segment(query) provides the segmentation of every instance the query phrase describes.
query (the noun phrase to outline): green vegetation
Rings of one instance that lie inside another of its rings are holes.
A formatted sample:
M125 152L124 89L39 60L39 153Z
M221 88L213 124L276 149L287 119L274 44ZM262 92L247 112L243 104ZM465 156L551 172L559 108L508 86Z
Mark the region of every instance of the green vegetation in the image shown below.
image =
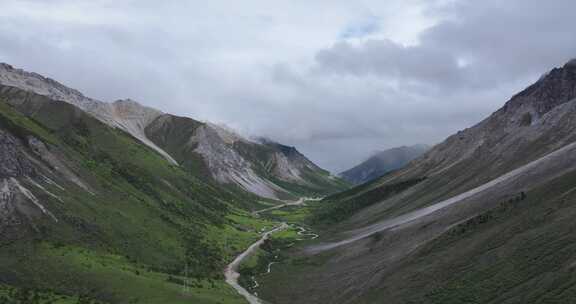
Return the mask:
M254 197L227 190L203 180L200 174L172 165L154 151L143 145L124 132L110 127L68 104L30 95L25 102L9 104L0 101L0 127L19 138L26 149L33 149L27 144L31 135L47 145L47 151L26 151L31 155L49 153L37 168L39 174L50 177L55 183L41 183L55 198L23 179L21 183L34 192L46 207L59 219L57 223L48 218L37 218L29 229L22 229L12 239L0 239L0 282L12 290L27 290L47 298L49 293L61 294L63 298L76 300L79 296L108 303L243 303L243 299L223 282L222 269L233 257L257 238L259 230L274 226L271 222L255 218L238 207L267 205ZM58 159L60 168L68 171L55 170L48 159ZM182 292L187 281L189 291ZM3 98L22 98L18 95Z
M312 206L317 202L311 202L306 204L308 206L289 206L279 209L269 211L264 214L274 220L283 222L292 223L306 223L311 215L311 210L316 207Z
M391 290L395 290L394 297L387 296L391 303L428 303L432 304L483 303L572 303L576 295L576 261L574 255L576 251L576 222L572 219L576 216L575 191L576 173L571 172L541 185L525 193L521 192L502 197L497 205L451 228L416 252L412 258L399 266L401 275L411 280L402 282L397 275L386 276ZM357 303L372 303L383 296L382 291L373 289Z
M0 285L0 303L3 304L102 304L104 303L91 299L86 296L81 296L71 297L58 294L46 290L42 291L23 288L16 288L4 285Z
M254 217L249 211L274 206L279 202L260 198L234 187L222 187L211 180L203 161L193 152L193 148L181 144L202 124L190 119L170 117L179 128L146 130L149 136L175 156L182 166L174 166L156 152L121 130L112 128L71 105L31 93L9 90L0 92L0 110L0 128L19 138L24 153L35 159L35 175L30 179L21 178L20 183L34 193L58 221L42 216L26 222L16 235L0 239L0 284L5 287L0 294L7 303L17 303L38 298L47 303L141 303L145 304L212 303L243 303L243 299L232 289L224 283L222 271L227 263L260 237L260 233L278 225L274 220L301 222L310 215L309 208L288 208L271 212L270 219ZM292 228L276 235L264 244L257 255L242 266L243 280L266 270L269 263L280 258L279 250L288 246L298 238L296 230ZM305 170L306 178L316 185L308 187L287 183L282 185L295 194L318 195L335 191L347 186L324 171ZM273 179L270 157L277 149L272 146L244 146L246 155L253 157L261 173ZM38 176L48 176L49 182Z
M271 264L283 263L288 259L288 255L284 252L298 241L300 237L295 226L291 226L287 229L274 233L269 240L266 240L257 251L257 252L248 259L242 263L239 272L241 275L239 282L244 288L252 292L258 292L254 285L253 278L257 280L262 276L267 276L268 268Z
M426 178L418 178L399 182L394 184L377 187L367 190L358 195L349 195L353 193L338 194L327 198L322 201L321 208L317 208L312 212L314 213L311 219L312 223L317 224L326 224L338 222L345 220L355 213L362 209L386 199L403 191L423 181Z

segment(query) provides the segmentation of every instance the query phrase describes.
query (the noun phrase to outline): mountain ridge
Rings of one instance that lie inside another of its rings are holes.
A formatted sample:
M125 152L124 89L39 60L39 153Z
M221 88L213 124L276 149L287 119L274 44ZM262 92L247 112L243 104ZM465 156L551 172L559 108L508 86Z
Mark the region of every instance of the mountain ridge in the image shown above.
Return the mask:
M87 97L80 92L39 74L17 69L3 62L0 66L0 86L5 87L14 87L75 105L106 124L124 131L154 150L176 166L185 161L189 170L208 169L210 174L203 175L223 184L233 184L247 191L266 198L277 198L293 199L302 194L311 194L321 195L347 187L345 183L334 178L323 170L310 162L306 157L288 159L279 155L270 161L279 163L274 167L287 169L274 172L261 172L255 168L260 166L256 160L247 158L236 150L239 144L256 145L254 141L245 138L228 129L212 123L197 121L191 118L187 125L190 129L186 139L180 139L181 148L163 146L166 140L161 140L159 134L151 134L163 124L163 130L170 127L165 125L183 120L166 118L173 115L143 105L130 99L117 100L109 103ZM309 169L308 176L301 171L303 166ZM192 162L204 161L205 165L192 165ZM187 154L182 153L185 149Z

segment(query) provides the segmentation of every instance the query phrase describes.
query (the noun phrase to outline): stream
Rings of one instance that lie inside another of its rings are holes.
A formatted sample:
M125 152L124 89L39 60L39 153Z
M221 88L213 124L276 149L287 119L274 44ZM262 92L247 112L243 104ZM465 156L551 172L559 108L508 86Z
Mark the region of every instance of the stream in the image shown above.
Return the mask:
M239 276L238 269L242 262L254 254L263 243L274 233L281 231L290 227L291 226L285 223L281 223L279 226L263 234L261 238L250 246L233 260L226 268L224 272L226 283L232 287L251 304L264 304L263 300L259 299L257 293L252 294L238 283ZM310 237L308 238L298 238L297 241L302 241L308 239L316 239L320 235L309 232L305 228L294 225L290 225L298 230L297 234L303 237ZM302 198L297 201L292 203L288 203L265 209L254 212L255 216L263 212L283 208L289 206L303 205L307 199ZM270 262L267 268L266 274L270 273L272 269L272 266L278 262ZM259 284L253 276L252 279L254 288L260 287Z

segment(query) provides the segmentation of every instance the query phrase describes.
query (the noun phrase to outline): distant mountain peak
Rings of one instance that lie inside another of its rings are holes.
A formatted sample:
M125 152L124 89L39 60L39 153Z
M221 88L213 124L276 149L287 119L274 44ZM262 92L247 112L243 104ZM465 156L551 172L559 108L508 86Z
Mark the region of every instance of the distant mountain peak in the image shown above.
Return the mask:
M361 184L375 179L391 171L398 169L402 167L414 159L420 156L430 148L428 145L422 144L416 144L418 145L396 147L388 149L382 151L378 151L373 154L363 162L356 166L339 174L343 178L348 181L355 184Z

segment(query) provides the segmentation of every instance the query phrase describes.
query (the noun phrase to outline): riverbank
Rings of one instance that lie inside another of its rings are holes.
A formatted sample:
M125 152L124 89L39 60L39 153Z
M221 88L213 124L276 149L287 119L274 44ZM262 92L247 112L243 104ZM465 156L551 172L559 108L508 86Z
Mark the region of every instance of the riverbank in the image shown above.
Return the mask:
M281 223L281 225L263 234L262 237L234 259L226 268L224 272L226 283L232 287L241 295L251 304L261 304L264 302L256 296L252 294L239 284L238 280L240 276L238 269L242 262L248 258L255 253L258 249L272 234L283 230L289 227L286 223Z

